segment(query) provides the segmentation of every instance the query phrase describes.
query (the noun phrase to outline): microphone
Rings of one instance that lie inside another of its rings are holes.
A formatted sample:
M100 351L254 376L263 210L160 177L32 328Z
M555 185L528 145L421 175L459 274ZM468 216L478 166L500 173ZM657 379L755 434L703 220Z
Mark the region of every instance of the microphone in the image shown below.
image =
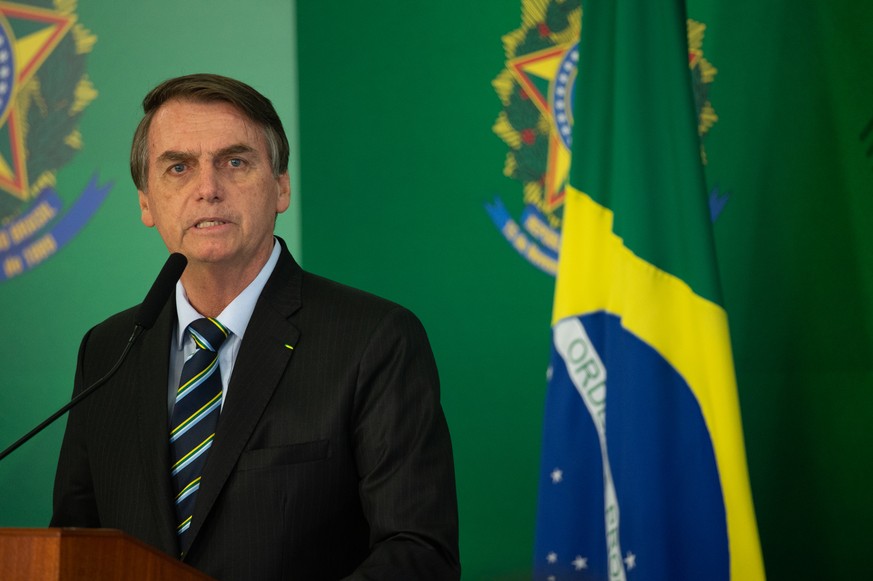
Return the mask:
M187 265L186 257L178 253L173 253L168 258L143 301L134 315L135 326L121 355L109 372L81 392L53 414L0 453L0 461L10 454L87 397L108 381L120 367L134 343L143 330L147 330L152 327L174 289L176 283Z

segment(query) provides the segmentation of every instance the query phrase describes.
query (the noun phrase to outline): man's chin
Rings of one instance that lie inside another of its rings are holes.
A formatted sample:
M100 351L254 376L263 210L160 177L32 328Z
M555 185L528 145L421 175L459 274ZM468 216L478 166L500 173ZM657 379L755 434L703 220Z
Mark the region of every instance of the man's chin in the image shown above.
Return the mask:
M234 261L234 254L224 249L212 248L208 249L198 248L187 248L180 251L188 260L190 265L214 266L231 265Z

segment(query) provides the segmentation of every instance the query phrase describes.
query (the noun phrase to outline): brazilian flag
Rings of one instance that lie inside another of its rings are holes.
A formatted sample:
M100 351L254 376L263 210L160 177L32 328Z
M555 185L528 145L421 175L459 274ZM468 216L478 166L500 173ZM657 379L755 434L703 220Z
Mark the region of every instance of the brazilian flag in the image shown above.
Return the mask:
M755 580L765 578L749 484L726 314L722 308L689 59L685 6L683 0L583 0L574 108L571 178L565 204L553 317L553 341L546 406L534 564L535 579L684 580Z

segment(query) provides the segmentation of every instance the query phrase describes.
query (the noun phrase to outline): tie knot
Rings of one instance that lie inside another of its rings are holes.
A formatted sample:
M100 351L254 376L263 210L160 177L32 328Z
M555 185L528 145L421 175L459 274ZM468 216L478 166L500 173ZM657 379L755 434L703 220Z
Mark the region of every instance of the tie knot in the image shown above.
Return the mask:
M213 352L217 352L223 342L229 335L229 330L220 323L217 319L209 318L202 318L194 321L189 325L188 329L199 349L206 349Z

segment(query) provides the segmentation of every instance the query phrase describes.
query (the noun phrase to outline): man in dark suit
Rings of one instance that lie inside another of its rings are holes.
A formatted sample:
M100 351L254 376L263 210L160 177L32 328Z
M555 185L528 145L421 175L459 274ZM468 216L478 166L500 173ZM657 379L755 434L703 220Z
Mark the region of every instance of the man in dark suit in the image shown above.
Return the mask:
M424 330L412 313L395 304L302 271L273 230L276 215L289 207L288 142L271 102L243 83L212 75L194 75L168 80L148 94L131 153L131 171L138 190L143 224L156 228L170 251L185 254L189 264L152 329L145 331L111 381L70 413L55 484L53 526L118 528L220 579L459 579L460 572L457 542L457 510L451 444L440 402L437 371ZM87 333L80 348L75 386L76 393L103 376L118 358L134 325L132 308L110 318ZM184 396L214 382L215 396L187 418L177 419ZM179 455L180 442L206 424L208 436L189 453ZM203 353L213 359L188 382L186 374ZM218 348L210 350L211 334L218 329ZM212 331L188 333L203 321ZM181 476L199 462L196 474Z

